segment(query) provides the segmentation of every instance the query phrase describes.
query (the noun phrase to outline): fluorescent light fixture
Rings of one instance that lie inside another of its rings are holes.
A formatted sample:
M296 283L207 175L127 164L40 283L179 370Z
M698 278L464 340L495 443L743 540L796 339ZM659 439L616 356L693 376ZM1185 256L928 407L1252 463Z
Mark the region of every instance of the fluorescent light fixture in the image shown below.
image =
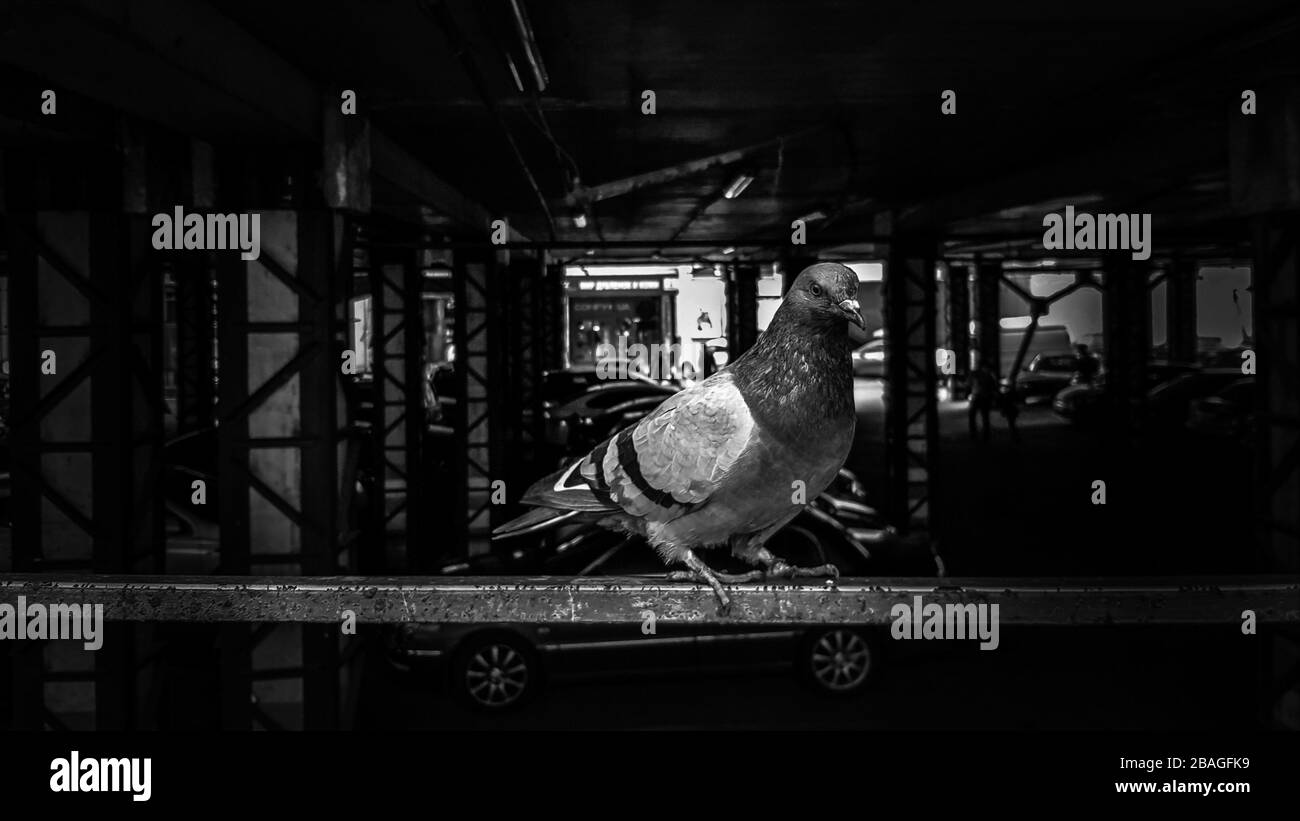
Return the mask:
M846 267L850 268L857 275L859 282L878 282L883 281L884 265L880 262L860 262L856 263L846 263Z
M579 267L584 274L592 277L660 277L671 276L682 268L665 265L607 264L608 265L590 264ZM566 276L573 276L579 268L575 266L566 266ZM685 272L689 273L691 268L687 267Z
M806 223L818 221L826 218L828 216L821 210L816 210L797 218Z
M736 249L734 246L730 246L723 249L721 253L724 255L730 255L735 253Z
M754 180L752 175L742 173L733 180L724 193L725 199L734 199L741 195Z

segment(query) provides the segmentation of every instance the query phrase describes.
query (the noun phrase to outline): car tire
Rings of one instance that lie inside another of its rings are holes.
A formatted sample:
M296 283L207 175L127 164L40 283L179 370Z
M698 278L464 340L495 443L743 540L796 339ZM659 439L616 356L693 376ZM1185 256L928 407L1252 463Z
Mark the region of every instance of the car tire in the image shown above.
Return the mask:
M869 631L846 627L829 627L811 630L803 637L796 664L802 678L816 690L828 696L846 697L862 694L875 680L880 660L877 643Z
M506 632L493 632L471 635L454 654L450 675L450 684L457 697L474 709L486 712L506 712L521 707L534 697L542 686L542 670L538 654L530 642L517 634Z

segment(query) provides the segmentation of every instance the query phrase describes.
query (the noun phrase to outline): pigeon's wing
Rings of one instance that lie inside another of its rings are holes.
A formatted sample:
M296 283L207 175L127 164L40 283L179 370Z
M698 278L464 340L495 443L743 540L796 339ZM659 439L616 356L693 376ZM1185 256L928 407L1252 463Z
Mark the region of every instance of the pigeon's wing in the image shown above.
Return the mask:
M630 515L653 522L668 522L705 503L728 478L741 455L750 447L756 427L745 400L727 372L722 372L691 388L675 394L637 424L619 433L597 447L580 465L581 477L599 494L603 494Z

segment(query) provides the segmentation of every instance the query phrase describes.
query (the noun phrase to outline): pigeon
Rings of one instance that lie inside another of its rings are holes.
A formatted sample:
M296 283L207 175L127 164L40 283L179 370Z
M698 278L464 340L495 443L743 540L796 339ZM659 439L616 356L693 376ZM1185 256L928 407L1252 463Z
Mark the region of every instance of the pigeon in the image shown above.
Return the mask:
M788 564L766 549L765 542L829 485L847 458L856 426L849 326L865 327L857 298L858 278L849 268L836 263L817 263L800 272L764 332L747 353L706 379L671 396L640 421L610 436L586 455L532 485L520 501L533 509L493 531L494 539L533 533L564 523L593 522L607 529L644 538L668 565L686 567L668 574L670 580L687 580L711 586L724 613L731 605L723 583L754 581L768 577L839 576L834 564L802 569ZM717 573L703 562L696 551L728 545L732 554L757 570L742 574Z

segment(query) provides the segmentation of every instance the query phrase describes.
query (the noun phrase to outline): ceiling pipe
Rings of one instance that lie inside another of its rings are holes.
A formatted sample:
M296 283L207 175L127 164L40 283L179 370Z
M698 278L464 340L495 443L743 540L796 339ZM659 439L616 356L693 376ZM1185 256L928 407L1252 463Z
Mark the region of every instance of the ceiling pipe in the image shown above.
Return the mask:
M530 22L520 0L509 0L513 17L521 42L523 50L532 71L539 93L544 92L549 82L549 78L541 58Z
M548 203L521 152L474 58L468 41L442 0L422 0L418 6L437 23L477 92L504 135L518 164L535 195L546 220L550 237L553 241L557 237L555 221Z

